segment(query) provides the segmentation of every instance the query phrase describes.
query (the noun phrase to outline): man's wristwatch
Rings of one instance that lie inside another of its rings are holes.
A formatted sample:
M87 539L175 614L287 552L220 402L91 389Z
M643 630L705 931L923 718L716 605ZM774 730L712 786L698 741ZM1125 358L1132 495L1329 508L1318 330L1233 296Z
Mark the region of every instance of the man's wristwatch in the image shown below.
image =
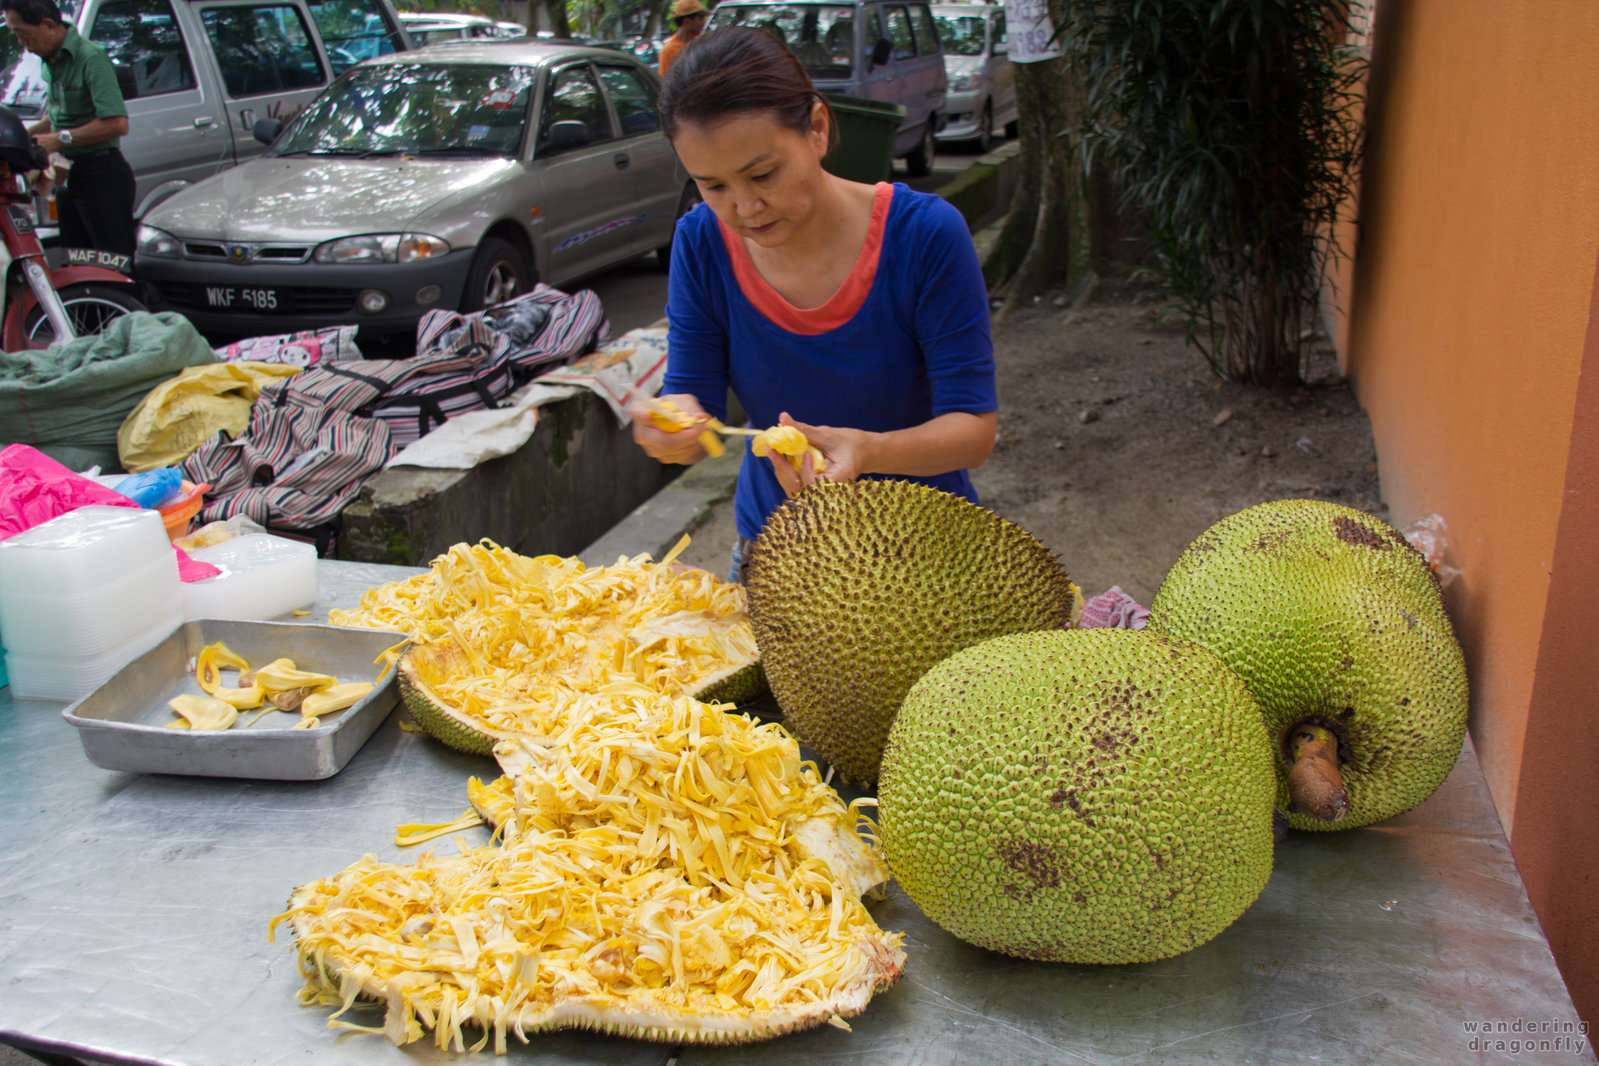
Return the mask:
M71 129L65 129L59 132L59 141L62 146L70 146L74 143Z

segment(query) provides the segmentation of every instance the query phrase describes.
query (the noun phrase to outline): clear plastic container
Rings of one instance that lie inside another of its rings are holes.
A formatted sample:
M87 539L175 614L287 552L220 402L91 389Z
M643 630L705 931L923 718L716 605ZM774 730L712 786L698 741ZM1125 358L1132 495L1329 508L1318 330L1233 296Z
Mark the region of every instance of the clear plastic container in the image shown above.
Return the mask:
M101 655L182 609L182 598L175 554L169 549L164 556L101 586L85 592L37 595L14 592L10 584L0 585L0 629L9 634L9 650L31 656L74 658Z
M185 617L192 620L201 618L263 620L311 605L318 596L317 553L313 545L265 534L248 534L190 552L191 558L218 566L224 573L208 579L184 584L182 590Z
M172 549L161 515L153 510L90 504L0 541L0 595L51 596L81 594L99 589L151 564L156 559L172 556Z
M157 621L125 642L97 655L81 657L58 657L26 654L7 647L5 654L5 669L9 676L12 697L16 699L35 699L73 702L95 691L125 665L162 642L183 623L182 612L177 611Z

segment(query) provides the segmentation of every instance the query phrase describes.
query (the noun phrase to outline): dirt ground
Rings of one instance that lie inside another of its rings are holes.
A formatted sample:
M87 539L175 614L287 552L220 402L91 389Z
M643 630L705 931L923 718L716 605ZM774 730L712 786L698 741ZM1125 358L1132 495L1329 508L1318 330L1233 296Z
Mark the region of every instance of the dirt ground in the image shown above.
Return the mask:
M1185 345L1181 319L1158 320L1155 307L1134 301L1131 286L1103 284L1082 309L1059 307L1050 295L994 327L1000 401L998 446L973 477L984 505L1032 532L1058 554L1086 597L1116 585L1147 606L1170 565L1190 541L1225 514L1271 499L1302 496L1331 500L1388 517L1379 493L1370 424L1339 374L1331 347L1316 337L1307 386L1284 392L1224 383L1214 376L1198 351ZM724 573L732 535L731 501L722 501L698 530L682 561Z

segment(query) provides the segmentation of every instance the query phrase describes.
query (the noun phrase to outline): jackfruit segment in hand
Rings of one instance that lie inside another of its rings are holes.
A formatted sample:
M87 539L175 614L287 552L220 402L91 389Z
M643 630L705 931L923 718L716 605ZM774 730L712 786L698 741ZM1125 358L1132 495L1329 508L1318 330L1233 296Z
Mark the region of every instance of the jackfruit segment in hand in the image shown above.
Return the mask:
M1031 534L962 498L913 482L872 480L846 483L819 482L783 503L770 517L748 558L745 580L755 638L773 695L785 714L785 721L850 783L873 783L891 722L911 685L929 668L957 650L1004 633L1065 628L1069 623L1074 590L1056 556Z
M1167 636L1120 628L1012 634L961 651L933 668L911 689L890 733L879 789L881 831L891 871L906 893L935 923L962 939L991 950L1037 960L1103 964L1148 962L1186 952L1218 935L1254 902L1270 876L1273 852L1274 756L1245 683L1208 650Z
M366 857L337 875L298 888L281 920L291 924L305 985L299 1000L339 1008L329 1025L358 1029L343 1016L361 998L386 1005L384 1032L398 1045L420 1039L428 1028L440 1048L505 1051L508 1039L547 1029L582 1028L670 1043L735 1043L761 1039L851 1017L898 977L904 962L901 936L881 931L859 900L860 886L882 882L887 872L856 808L844 806L782 729L694 701L623 684L607 695L583 695L540 716L528 733L495 749L506 775L488 787L474 780L468 791L480 811L486 798L503 843L397 866ZM830 842L821 852L802 841L809 835Z
M618 681L634 682L668 695L694 694L708 689L757 695L760 673L742 588L700 570L679 570L670 565L687 542L686 537L657 564L647 554L592 569L574 558L523 556L486 541L476 545L458 544L434 561L428 573L367 590L357 610L329 612L333 623L408 632L416 643L404 653L399 669L400 692L417 724L444 743L467 752L488 755L496 739L517 734L529 716L585 692L599 691Z
M656 398L651 401L651 420L656 427L666 432L677 432L691 427L697 424L707 424L703 416L696 416L684 411L670 400ZM710 457L717 457L725 453L725 449L713 427L701 433L697 440Z
M169 700L168 704L180 717L167 725L171 727L199 730L226 730L237 720L238 710L231 704L216 697L182 694Z
M801 431L791 426L780 425L761 431L751 441L751 451L758 457L767 457L773 453L784 454L797 472L808 458L815 473L822 473L825 469L825 459L820 450L810 444Z
M1468 685L1463 654L1446 613L1437 579L1424 557L1392 525L1359 510L1321 501L1290 499L1261 504L1223 518L1195 540L1173 565L1152 602L1148 626L1208 646L1244 678L1261 706L1268 734L1278 748L1279 804L1293 827L1303 830L1345 829L1368 825L1401 813L1426 799L1448 775L1463 745L1468 709ZM1309 793L1295 798L1290 780L1324 784L1325 775L1291 774L1293 737L1307 726L1325 729L1336 741L1336 767L1344 800L1325 806Z

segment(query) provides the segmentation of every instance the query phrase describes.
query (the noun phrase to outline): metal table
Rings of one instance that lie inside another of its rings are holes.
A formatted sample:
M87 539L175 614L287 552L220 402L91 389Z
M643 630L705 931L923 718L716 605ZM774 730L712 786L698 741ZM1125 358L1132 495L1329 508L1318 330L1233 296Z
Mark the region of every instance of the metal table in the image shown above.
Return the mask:
M1104 967L1025 963L968 947L930 924L897 889L872 907L881 926L907 932L907 975L844 1032L827 1028L741 1049L682 1049L678 1064L855 1062L880 1064L1425 1063L1596 1063L1525 893L1469 745L1442 789L1420 808L1380 826L1340 834L1294 835L1278 847L1275 872L1257 904L1219 938L1188 954L1150 966ZM465 781L494 767L402 730L393 715L340 774L321 782L289 783L121 774L94 768L55 704L11 700L6 688L0 701L0 1041L66 1060L242 1066L255 1063L432 1063L455 1059L425 1041L399 1050L380 1037L325 1029L327 1009L296 1006L299 980L287 934L269 945L265 926L297 884L333 873L367 852L404 862L417 852L391 843L397 822L449 820L466 808ZM522 1063L664 1064L674 1056L666 1046L571 1033L538 1037L509 1053ZM416 572L405 568L323 561L319 609L352 603L367 586Z

